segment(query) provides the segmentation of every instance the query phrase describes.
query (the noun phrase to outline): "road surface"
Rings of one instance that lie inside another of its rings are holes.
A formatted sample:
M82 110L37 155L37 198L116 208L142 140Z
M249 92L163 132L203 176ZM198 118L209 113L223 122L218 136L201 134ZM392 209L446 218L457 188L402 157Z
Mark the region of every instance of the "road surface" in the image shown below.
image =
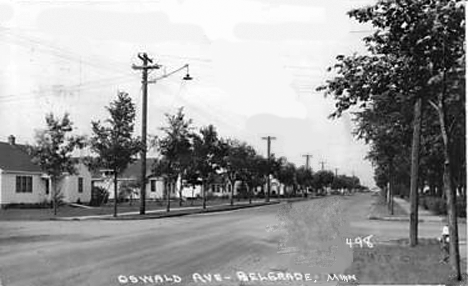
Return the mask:
M391 228L396 237L406 237L407 228L393 222L386 226L380 222L367 221L367 216L372 199L369 194L359 194L348 197L328 197L293 203L260 207L227 212L204 214L175 218L148 220L114 221L15 221L0 223L0 286L25 285L57 286L72 285L88 285L92 286L107 285L286 285L286 282L272 284L259 280L269 272L280 271L318 274L312 279L319 280L317 285L324 281L327 273L341 274L352 263L351 252L345 249L344 238L374 234L375 241L389 239L383 235ZM309 247L320 247L331 241L342 241L342 246L320 255L321 261L295 264L297 255L278 253L278 245L285 236L287 228L291 236L286 246L293 249L302 249ZM144 275L154 278L159 275L167 281L161 284L159 280L133 283L132 279L143 279ZM238 275L251 273L259 282L242 283ZM294 217L295 222L284 220L281 226L279 217ZM326 261L327 256L335 256L335 262ZM208 282L210 275L213 282ZM438 232L438 226L433 229Z

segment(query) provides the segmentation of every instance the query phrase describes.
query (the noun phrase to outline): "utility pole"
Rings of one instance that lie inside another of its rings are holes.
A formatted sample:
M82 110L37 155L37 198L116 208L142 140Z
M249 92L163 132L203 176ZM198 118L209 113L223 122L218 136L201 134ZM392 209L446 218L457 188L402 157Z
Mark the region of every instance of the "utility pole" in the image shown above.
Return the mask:
M335 168L335 177L339 176L338 175L338 168Z
M146 143L147 139L147 108L148 86L149 83L155 83L159 80L165 78L182 70L186 68L187 73L183 80L192 80L192 76L191 78L188 71L188 64L168 73L164 72L163 75L155 79L148 81L148 70L159 69L161 68L161 65L153 64L153 60L148 57L146 53L139 53L138 57L142 62L142 66L132 65L133 69L142 71L142 140L141 163L140 196L140 213L141 215L145 214L146 186L146 155L147 147Z
M271 163L271 140L275 140L276 138L277 137L268 136L266 137L262 137L263 140L267 140L267 157L268 155L267 162L268 162L267 189L266 202L269 202L270 198L271 183L270 181Z
M321 166L321 170L323 171L324 170L324 166L326 162L324 161L320 161L319 163Z
M146 144L147 138L147 103L148 81L148 70L154 69L158 69L161 67L158 65L148 65L148 63L153 63L152 59L149 58L146 53L141 53L143 54L138 54L138 58L142 61L142 66L133 65L132 68L136 70L142 70L142 140L141 160L140 197L140 215L145 214L146 186L146 154L147 148Z
M304 154L306 155L301 155L306 158L306 170L309 170L309 157L311 157L312 159L313 155L309 154Z

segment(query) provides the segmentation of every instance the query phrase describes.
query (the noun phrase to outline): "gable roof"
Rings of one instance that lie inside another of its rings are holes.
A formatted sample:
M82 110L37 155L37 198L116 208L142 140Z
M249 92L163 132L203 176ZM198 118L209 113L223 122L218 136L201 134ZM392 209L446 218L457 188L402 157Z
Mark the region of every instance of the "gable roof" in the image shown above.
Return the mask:
M124 172L118 176L119 178L136 179L140 177L141 175L141 159L138 159L128 166ZM151 171L153 163L158 159L155 158L147 158L146 161L146 170L147 176L151 174ZM105 169L101 169L99 170L93 170L92 173L92 177L95 178L100 178L101 176L101 171Z
M11 171L41 172L40 167L32 162L32 158L26 151L26 145L15 144L13 145L9 143L5 142L0 142L0 169Z

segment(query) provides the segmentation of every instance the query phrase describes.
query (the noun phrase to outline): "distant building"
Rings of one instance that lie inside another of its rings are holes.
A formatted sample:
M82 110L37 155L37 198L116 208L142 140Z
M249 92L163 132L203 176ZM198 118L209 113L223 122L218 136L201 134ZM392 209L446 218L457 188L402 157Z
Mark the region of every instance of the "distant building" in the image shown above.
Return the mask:
M32 157L26 152L26 145L16 144L15 138L12 134L8 139L8 142L0 142L0 206L5 206L11 204L33 204L52 201L52 198L49 176L42 171L40 167L32 162ZM77 170L77 174L73 175L65 175L58 183L58 189L62 195L62 200L66 202L89 202L91 198L91 174L81 161L76 158Z

